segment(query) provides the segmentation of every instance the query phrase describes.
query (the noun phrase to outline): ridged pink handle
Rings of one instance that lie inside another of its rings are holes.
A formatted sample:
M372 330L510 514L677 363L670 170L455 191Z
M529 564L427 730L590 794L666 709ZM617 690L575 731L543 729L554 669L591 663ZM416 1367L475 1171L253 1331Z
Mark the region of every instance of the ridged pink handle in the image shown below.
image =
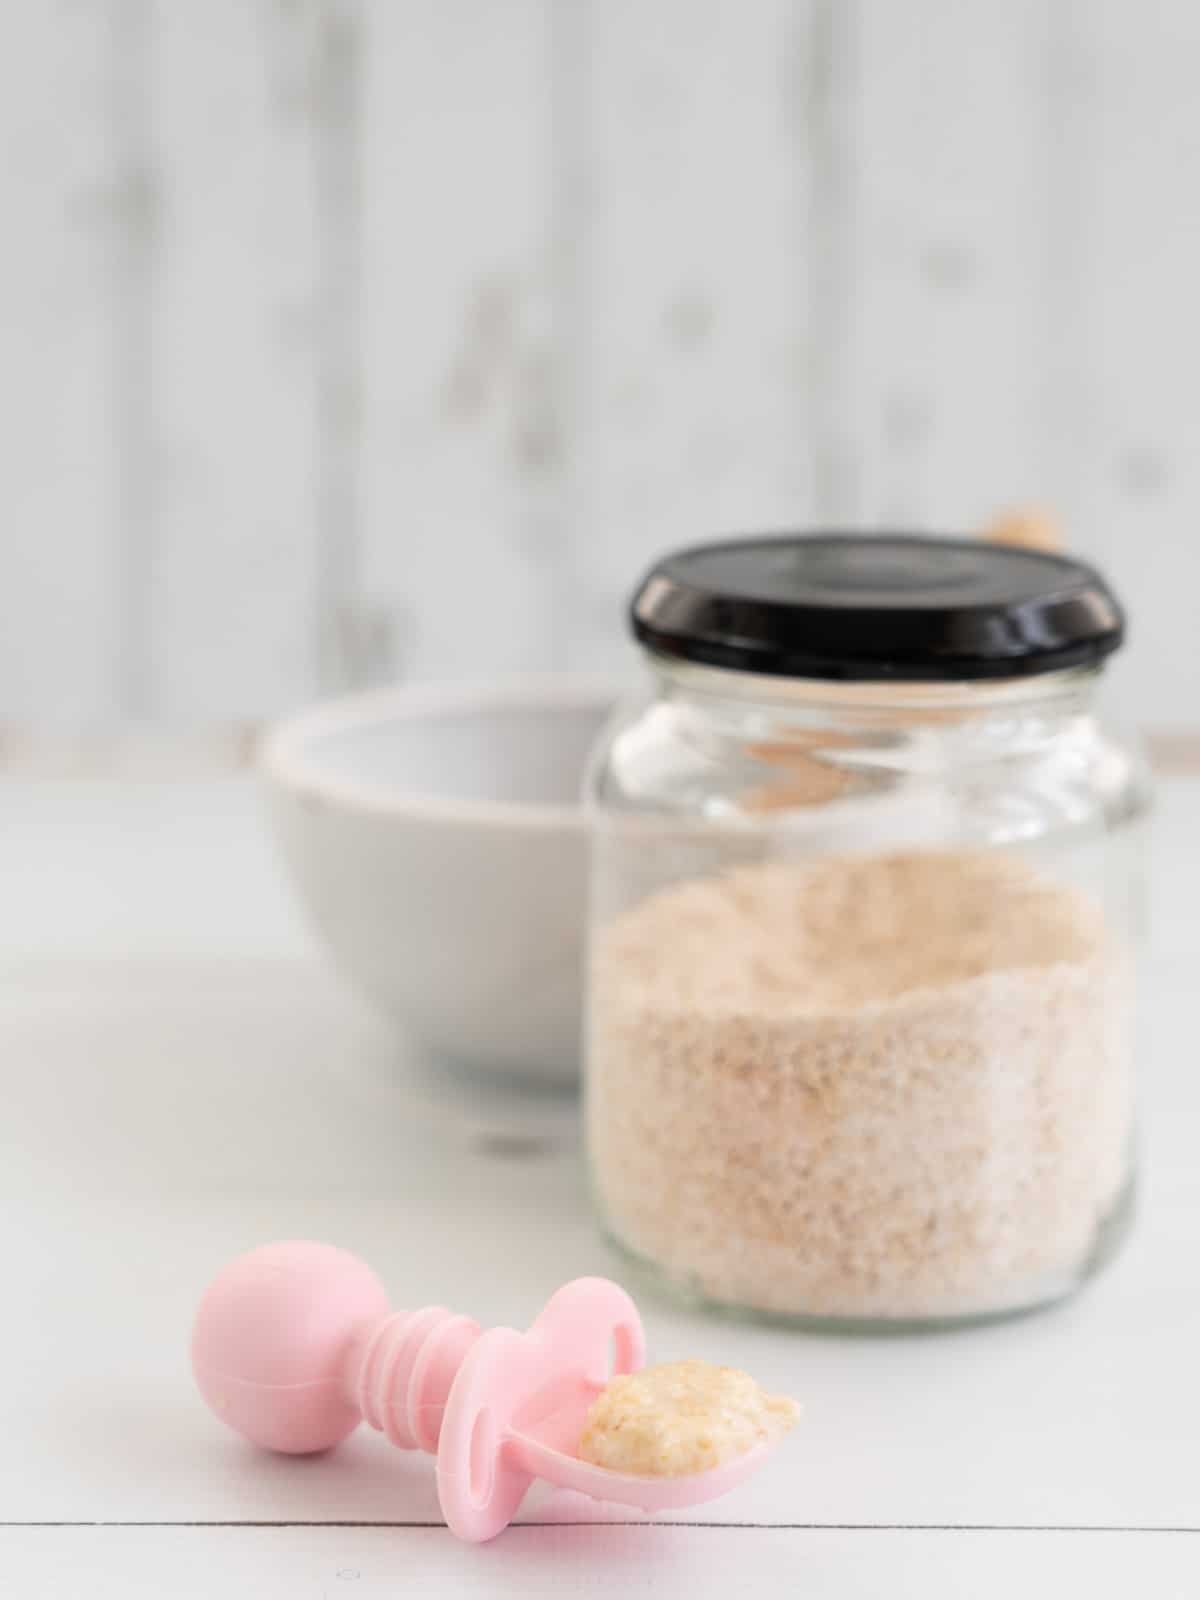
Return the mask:
M381 1320L365 1339L361 1359L354 1353L347 1376L348 1389L365 1421L399 1447L436 1453L447 1399L464 1358L481 1335L479 1323L441 1307L431 1307L411 1313L397 1312Z

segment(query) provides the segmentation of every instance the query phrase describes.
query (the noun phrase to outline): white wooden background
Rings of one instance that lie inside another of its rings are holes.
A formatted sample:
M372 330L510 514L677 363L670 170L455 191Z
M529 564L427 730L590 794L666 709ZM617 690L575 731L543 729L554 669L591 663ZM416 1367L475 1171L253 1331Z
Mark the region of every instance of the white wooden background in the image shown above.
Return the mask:
M1123 675L1126 698L1147 725L1179 733L1200 723L1194 623L1199 574L1200 7L1191 0L471 0L8 0L0 12L0 726L12 738L132 726L236 727L322 691L367 681L525 668L596 669L621 656L621 600L640 567L664 544L709 532L803 523L968 526L1013 501L1044 500L1064 516L1074 543L1108 565L1132 607L1137 638Z

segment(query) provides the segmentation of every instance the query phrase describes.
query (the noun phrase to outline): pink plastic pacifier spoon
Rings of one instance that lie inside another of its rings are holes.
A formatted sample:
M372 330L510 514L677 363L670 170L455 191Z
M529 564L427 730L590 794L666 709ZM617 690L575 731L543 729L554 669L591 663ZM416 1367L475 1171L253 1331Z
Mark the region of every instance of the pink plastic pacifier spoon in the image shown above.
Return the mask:
M295 1454L329 1449L365 1419L398 1447L436 1453L439 1500L450 1530L467 1541L489 1540L508 1525L535 1476L592 1497L653 1512L680 1508L721 1496L753 1473L771 1446L765 1444L702 1474L670 1478L623 1474L582 1461L576 1453L587 1411L613 1375L639 1370L645 1362L644 1334L636 1306L621 1287L600 1277L575 1279L553 1294L526 1334L502 1326L484 1332L474 1320L435 1306L412 1312L390 1310L384 1287L364 1263L333 1246L299 1240L268 1245L235 1259L212 1282L198 1309L192 1344L193 1371L206 1402L226 1423L259 1445Z

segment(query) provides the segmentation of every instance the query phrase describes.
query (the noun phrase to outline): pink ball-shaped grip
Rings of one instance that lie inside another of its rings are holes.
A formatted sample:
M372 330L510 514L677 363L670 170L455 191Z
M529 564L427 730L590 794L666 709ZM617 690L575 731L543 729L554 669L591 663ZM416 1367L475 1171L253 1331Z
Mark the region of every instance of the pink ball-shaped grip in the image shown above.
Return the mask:
M305 1453L329 1449L350 1433L361 1419L361 1412L346 1393L345 1378L351 1346L364 1329L388 1313L388 1299L382 1284L363 1262L336 1247L305 1241L275 1243L245 1254L228 1265L210 1285L200 1304L193 1331L192 1360L196 1381L207 1403L226 1423L257 1444L280 1452Z

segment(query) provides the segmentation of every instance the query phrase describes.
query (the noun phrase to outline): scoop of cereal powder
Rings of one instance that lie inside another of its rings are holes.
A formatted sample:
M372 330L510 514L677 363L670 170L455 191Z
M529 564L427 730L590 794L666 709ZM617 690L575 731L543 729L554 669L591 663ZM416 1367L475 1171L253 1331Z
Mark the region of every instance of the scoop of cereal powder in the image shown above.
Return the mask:
M801 1409L792 1398L767 1394L748 1374L736 1369L693 1359L651 1367L611 1381L589 1410L579 1448L580 1458L611 1470L646 1476L672 1477L704 1472L774 1440L795 1425Z

